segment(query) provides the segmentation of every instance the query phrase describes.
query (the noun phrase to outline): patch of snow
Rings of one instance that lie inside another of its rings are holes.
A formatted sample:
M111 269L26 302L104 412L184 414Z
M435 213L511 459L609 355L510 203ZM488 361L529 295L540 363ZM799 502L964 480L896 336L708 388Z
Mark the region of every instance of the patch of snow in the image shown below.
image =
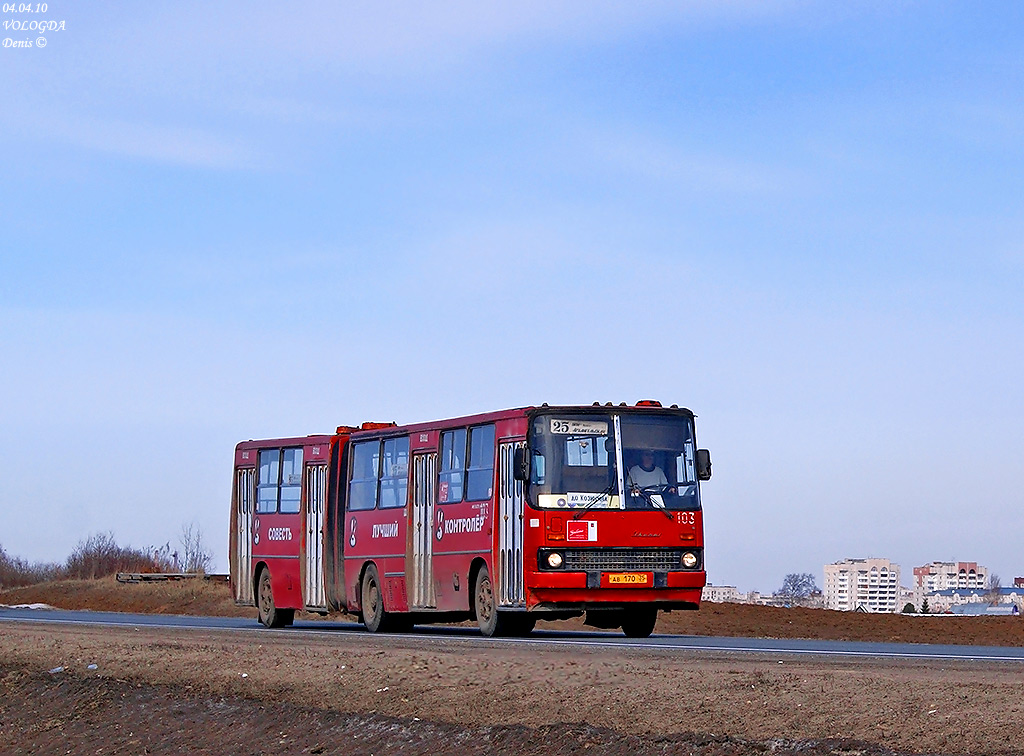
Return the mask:
M0 608L19 609L50 610L56 609L52 606L44 603L34 603L32 604L4 605L0 603Z

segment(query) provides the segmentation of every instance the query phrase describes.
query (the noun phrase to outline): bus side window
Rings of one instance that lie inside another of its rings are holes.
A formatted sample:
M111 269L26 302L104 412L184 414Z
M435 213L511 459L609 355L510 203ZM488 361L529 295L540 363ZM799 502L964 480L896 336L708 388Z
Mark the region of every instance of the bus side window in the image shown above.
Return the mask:
M534 451L531 456L532 458L530 481L531 485L545 485L545 458L543 454L538 451Z
M466 490L466 501L479 501L489 499L493 492L495 440L495 425L490 425L472 428L470 432L470 448Z
M404 507L406 503L409 468L409 437L405 437L389 439L383 442L382 474L380 480L380 490L379 499L381 508L391 508Z
M380 442L376 440L354 444L352 448L351 476L349 486L348 506L349 510L369 510L375 508L377 500L379 461L380 463Z
M442 432L442 454L438 488L438 503L450 503L463 501L463 488L465 472L465 460L467 433L465 429Z
M263 449L259 451L258 461L259 465L257 488L257 505L256 510L258 514L270 514L277 513L279 472L281 449L275 448L273 449Z
M298 513L300 509L302 475L303 455L303 448L283 449L282 460L280 498L280 513Z
M677 482L684 485L691 484L696 482L694 451L692 440L687 440L684 444L682 453L677 456L676 461L676 474Z

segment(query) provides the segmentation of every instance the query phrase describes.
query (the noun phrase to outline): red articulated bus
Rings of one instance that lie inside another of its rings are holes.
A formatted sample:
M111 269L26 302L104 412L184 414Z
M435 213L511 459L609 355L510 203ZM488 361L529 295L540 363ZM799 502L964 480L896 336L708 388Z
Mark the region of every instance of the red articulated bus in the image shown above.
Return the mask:
M319 613L340 611L358 615L369 631L400 630L421 623L476 619L484 636L528 634L538 619L561 619L586 614L587 625L621 629L630 637L647 637L653 630L659 609L697 609L705 581L700 482L711 478L710 453L697 447L692 411L644 400L635 405L537 406L404 426L381 422L339 427L335 434L241 442L236 446L231 517L231 580L236 604L257 606L259 621L270 628L290 625L296 609Z

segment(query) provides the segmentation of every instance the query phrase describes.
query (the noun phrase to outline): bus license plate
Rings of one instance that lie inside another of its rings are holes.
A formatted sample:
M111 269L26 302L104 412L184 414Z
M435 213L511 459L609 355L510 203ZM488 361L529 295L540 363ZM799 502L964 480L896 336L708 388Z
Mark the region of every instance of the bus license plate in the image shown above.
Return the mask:
M651 573L608 573L608 583L611 585L628 585L645 586L651 583Z

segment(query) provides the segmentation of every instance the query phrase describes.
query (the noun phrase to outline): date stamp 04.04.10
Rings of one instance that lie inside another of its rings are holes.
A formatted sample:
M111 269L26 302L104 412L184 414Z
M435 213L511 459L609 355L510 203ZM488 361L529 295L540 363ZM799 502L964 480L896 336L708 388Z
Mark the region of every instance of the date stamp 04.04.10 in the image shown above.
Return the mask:
M49 17L50 8L48 2L2 2L0 6L0 14L3 37L0 41L0 47L7 49L28 49L45 48L48 44L48 37L66 30L66 20Z

